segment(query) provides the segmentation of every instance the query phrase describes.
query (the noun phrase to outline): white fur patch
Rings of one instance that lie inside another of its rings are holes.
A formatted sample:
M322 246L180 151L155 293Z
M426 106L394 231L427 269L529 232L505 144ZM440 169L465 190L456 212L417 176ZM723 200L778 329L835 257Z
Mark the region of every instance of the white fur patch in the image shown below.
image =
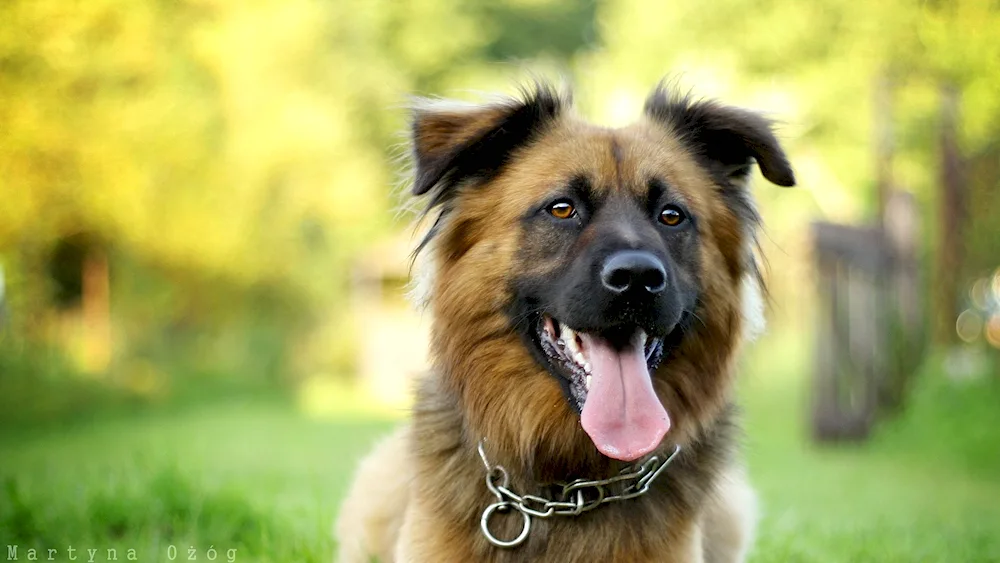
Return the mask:
M415 98L410 101L409 107L416 112L437 113L464 113L483 109L483 105L474 103L457 100L440 98Z
M430 302L432 297L436 270L434 263L434 243L432 239L415 258L412 268L407 296L412 306L419 310L426 308Z
M748 273L744 275L741 286L742 315L743 319L743 336L745 341L753 341L763 333L766 327L766 321L764 313L764 302L761 288L758 281L753 275Z
M409 100L408 108L412 111L419 113L474 113L497 106L505 106L511 103L513 98L501 94L488 92L470 92L482 101L472 102L448 98L430 97L414 97Z

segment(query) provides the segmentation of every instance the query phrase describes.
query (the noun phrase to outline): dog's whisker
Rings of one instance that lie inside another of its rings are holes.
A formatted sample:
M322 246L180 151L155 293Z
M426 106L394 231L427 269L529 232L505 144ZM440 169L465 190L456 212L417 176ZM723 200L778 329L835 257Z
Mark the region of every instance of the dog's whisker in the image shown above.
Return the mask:
M704 328L708 328L708 326L705 322L696 312L692 311L691 310L690 314L701 323Z

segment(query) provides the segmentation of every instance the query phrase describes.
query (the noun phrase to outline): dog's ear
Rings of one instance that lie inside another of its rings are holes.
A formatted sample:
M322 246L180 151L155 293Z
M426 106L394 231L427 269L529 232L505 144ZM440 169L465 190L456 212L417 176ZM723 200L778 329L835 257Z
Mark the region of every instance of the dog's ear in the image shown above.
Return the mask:
M712 101L695 101L688 97L671 95L661 84L648 98L645 105L645 113L657 121L668 126L724 181L731 184L741 185L746 182L751 171L751 159L756 161L764 177L777 186L795 186L794 173L788 160L773 131L771 122L759 115L750 111L722 105Z
M524 91L522 97L507 99L483 105L472 105L421 99L412 105L412 139L415 170L412 193L419 196L431 192L432 198L429 207L446 201L456 185L470 178L486 178L500 170L515 149L530 142L550 123L556 119L569 100L559 97L549 85L537 84L533 89Z

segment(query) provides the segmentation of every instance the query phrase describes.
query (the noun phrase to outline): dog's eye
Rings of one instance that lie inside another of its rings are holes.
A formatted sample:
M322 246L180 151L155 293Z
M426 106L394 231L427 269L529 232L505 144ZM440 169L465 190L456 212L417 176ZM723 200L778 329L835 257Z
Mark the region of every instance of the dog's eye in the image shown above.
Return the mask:
M672 205L668 205L660 212L659 221L664 224L672 227L680 225L685 220L686 216L678 207Z
M576 215L576 210L572 203L566 200L559 200L550 205L547 210L549 214L558 219L567 219Z

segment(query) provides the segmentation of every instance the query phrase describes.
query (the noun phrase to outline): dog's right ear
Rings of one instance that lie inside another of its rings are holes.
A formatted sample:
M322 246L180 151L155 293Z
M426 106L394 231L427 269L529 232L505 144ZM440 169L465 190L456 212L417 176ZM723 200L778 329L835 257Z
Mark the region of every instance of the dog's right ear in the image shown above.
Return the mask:
M415 170L412 193L417 196L431 193L430 208L447 200L458 184L469 179L486 179L500 171L514 150L531 142L546 126L557 118L567 101L559 97L550 86L538 84L532 90L523 92L523 96L482 105L461 104L430 100L420 100L413 105L412 136Z

